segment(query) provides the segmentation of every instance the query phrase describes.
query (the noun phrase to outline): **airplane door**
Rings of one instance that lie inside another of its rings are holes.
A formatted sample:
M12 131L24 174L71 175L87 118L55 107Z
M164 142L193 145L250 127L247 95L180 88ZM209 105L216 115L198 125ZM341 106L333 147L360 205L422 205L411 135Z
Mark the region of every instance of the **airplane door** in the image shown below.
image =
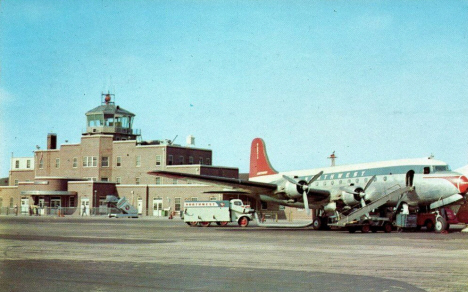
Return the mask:
M162 216L163 204L163 199L161 198L154 198L153 201L153 216L158 216L158 217Z
M140 214L141 216L143 209L143 202L141 198L139 198L138 201L138 214Z
M411 170L407 172L406 177L406 186L408 186L412 187L413 185L414 176L415 172L412 170Z

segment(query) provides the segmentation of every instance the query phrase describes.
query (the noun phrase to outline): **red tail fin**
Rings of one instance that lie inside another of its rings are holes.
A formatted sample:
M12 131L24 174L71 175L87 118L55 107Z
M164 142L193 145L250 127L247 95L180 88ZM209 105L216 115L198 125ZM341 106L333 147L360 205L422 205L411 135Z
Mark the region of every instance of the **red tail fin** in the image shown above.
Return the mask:
M260 138L256 138L252 141L251 148L250 165L250 169L249 178L261 176L274 174L278 173L271 165L268 158L264 141Z

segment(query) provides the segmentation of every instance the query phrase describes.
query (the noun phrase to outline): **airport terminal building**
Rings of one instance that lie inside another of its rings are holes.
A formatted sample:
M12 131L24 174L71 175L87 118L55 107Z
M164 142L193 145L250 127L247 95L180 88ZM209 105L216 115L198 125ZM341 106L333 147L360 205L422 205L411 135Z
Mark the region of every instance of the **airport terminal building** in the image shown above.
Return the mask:
M21 214L55 215L59 212L65 215L83 216L90 215L105 215L108 210L107 196L126 197L129 202L136 207L140 216L161 216L178 215L186 201L231 199L233 195L227 195L204 192L211 191L218 191L219 187L198 184L194 182L159 177L147 174L149 171L164 170L232 178L239 178L239 172L237 168L212 165L212 150L195 147L195 138L191 136L187 137L187 145L183 146L175 144L169 140L142 141L140 132L132 127L135 114L115 105L112 94L102 94L101 105L86 113L87 125L79 144L64 144L58 147L56 134L47 134L47 149L36 149L33 157L12 157L9 178L9 186L0 187L0 214L16 213ZM268 211L268 206L250 198L234 195L258 210Z

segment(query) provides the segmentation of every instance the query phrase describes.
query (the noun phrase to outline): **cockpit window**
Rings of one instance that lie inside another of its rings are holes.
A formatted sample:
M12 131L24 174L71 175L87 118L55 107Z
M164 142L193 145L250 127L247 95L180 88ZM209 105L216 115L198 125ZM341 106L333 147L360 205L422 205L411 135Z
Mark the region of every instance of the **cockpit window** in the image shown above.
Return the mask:
M424 174L429 174L430 172L430 167L424 167Z
M450 169L448 165L441 165L439 166L433 166L433 171L436 172L449 171Z

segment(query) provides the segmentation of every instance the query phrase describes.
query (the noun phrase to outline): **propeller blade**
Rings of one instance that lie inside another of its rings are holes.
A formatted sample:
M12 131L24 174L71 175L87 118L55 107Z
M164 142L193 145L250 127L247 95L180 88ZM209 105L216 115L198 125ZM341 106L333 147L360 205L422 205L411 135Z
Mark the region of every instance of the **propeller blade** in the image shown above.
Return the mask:
M373 177L369 180L364 189L364 193L367 189L372 183L375 179L376 175L373 175L375 176L371 176Z
M308 183L306 184L309 185L319 178L323 173L323 171L320 171L320 172L310 179Z
M283 178L287 180L289 182L296 185L299 185L298 182L291 178L285 175L283 175Z
M303 193L303 195L304 207L306 211L308 216L310 216L311 212L310 211L308 200L307 194L307 190L306 189Z

